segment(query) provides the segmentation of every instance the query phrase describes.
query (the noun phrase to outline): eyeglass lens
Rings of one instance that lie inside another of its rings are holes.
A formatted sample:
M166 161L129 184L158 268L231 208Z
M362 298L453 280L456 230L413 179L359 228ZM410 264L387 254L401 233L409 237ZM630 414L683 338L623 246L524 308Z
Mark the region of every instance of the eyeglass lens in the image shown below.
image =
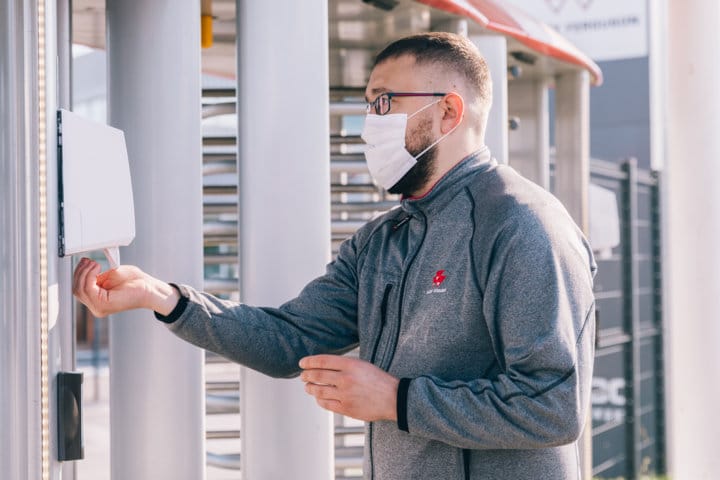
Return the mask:
M376 115L383 115L387 113L390 109L390 96L386 93L382 93L384 94L379 95L375 100L367 105L367 111L369 114L372 110Z

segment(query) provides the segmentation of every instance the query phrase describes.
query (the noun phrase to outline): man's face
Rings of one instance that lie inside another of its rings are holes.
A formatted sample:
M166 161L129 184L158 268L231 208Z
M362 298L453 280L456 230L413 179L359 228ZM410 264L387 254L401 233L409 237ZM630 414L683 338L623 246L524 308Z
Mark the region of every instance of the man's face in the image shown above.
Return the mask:
M370 102L376 99L378 95L388 92L423 92L432 91L432 85L428 85L428 76L426 68L420 68L415 65L415 60L410 56L404 56L394 59L389 59L376 66L372 71L366 90L366 99ZM434 172L438 146L434 146L418 159L417 164L394 185L388 190L391 193L409 196L416 194L424 188ZM434 122L433 115L437 113L433 108L429 108L408 119L406 134L406 148L411 155L416 156L435 141L433 133ZM391 101L391 107L388 114L403 113L410 115L438 99L431 97L393 97Z

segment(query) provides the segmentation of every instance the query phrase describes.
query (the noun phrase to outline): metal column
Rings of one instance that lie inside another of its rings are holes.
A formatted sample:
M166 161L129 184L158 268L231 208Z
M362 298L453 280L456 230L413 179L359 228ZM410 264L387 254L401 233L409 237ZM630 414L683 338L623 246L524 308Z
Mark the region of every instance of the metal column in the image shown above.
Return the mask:
M556 131L555 135L556 151L555 190L556 195L568 210L573 219L587 236L589 232L589 221L588 202L590 177L589 130L589 76L586 70L562 73L556 80ZM592 478L592 432L590 415L588 415L584 431L579 441L583 478Z
M625 351L626 409L627 428L626 443L626 457L627 471L638 475L641 471L642 456L641 393L641 370L640 359L641 345L640 316L637 295L640 282L639 272L637 266L637 258L639 253L636 222L638 218L637 193L638 176L636 159L630 158L623 163L622 168L627 175L623 191L622 209L623 221L622 243L623 251L623 289L625 293L623 300L623 321L626 332L630 333L630 342Z
M508 164L508 93L507 70L507 41L505 37L500 35L481 35L468 37L479 49L486 61L491 74L493 98L485 134L485 143L489 148L493 156L500 164Z
M172 1L110 0L107 4L108 95L109 123L125 131L133 183L137 236L130 247L121 250L122 262L139 266L151 274L167 280L203 287L201 108L200 55L200 2L189 0ZM153 480L163 478L195 480L205 478L203 354L201 350L176 338L146 310L122 313L110 321L111 472L114 479Z
M252 304L276 306L296 295L307 282L324 271L324 266L330 258L330 184L328 81L328 20L327 1L300 2L289 0L266 2L239 0L237 4L238 34L238 127L240 292L242 301ZM245 369L241 382L242 447L242 474L247 479L285 478L316 480L333 478L333 439L331 414L319 408L312 397L306 395L300 380L275 380Z
M47 267L48 331L48 372L50 387L50 442L52 453L50 457L50 479L71 480L75 478L76 461L58 462L57 457L57 421L58 417L56 380L58 372L70 372L75 370L75 320L72 313L72 265L71 256L60 258L58 254L58 181L56 112L58 108L70 108L70 68L72 59L70 37L71 6L69 0L46 2L45 15L46 82L48 86L45 98L45 115L47 119L47 169L46 192L47 214L46 231L48 256Z
M669 372L667 411L670 429L667 436L670 459L669 475L676 479L716 478L720 469L720 457L717 453L717 445L720 440L720 424L717 413L717 400L720 395L720 320L720 276L717 269L720 264L720 191L717 184L720 177L720 91L720 64L717 60L717 53L720 49L720 3L701 0L690 0L681 2L668 2L668 73L666 138L667 142L666 209L666 292L668 300L667 365Z
M550 189L549 115L548 80L543 78L526 80L521 78L510 81L508 86L509 112L511 116L519 119L518 129L509 131L510 156L509 163L525 177L546 189Z
M38 107L37 102L37 34L35 6L31 1L11 0L0 3L0 380L0 462L3 478L14 480L43 478L41 407L41 322L40 294L39 183L37 144Z
M588 193L590 176L589 153L589 75L586 71L566 72L557 77L556 86L556 184L555 189L557 197L561 200L575 221L586 235L589 231L588 214Z

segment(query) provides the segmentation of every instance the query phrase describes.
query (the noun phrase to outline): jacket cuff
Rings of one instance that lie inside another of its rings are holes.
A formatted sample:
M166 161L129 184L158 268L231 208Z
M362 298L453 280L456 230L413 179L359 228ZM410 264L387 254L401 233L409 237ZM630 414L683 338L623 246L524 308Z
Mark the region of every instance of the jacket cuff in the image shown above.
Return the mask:
M409 432L407 418L407 400L410 383L412 379L408 378L401 378L399 382L396 402L397 424L399 429L406 432Z
M171 286L177 290L180 295L178 302L172 311L166 316L163 315L157 312L154 312L155 318L165 323L170 324L174 323L184 312L187 306L188 302L188 298L183 292L176 284L170 283Z

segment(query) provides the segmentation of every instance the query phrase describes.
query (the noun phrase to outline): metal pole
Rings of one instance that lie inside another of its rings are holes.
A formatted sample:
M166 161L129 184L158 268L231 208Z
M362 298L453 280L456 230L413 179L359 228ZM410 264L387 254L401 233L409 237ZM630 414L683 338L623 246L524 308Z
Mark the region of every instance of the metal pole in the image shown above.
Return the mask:
M193 0L111 0L107 2L108 89L109 123L125 131L133 183L137 235L132 245L121 252L122 263L134 264L163 279L202 287L202 179L200 49L200 3ZM115 480L204 479L205 473L203 351L174 337L149 311L131 311L110 320L110 369L111 473Z
M640 317L637 295L640 281L639 273L636 263L639 250L636 230L637 212L637 185L638 179L636 159L630 158L623 163L622 168L626 175L623 190L623 243L623 304L624 327L631 339L625 350L626 408L626 471L628 478L637 478L641 473L642 460L641 413Z
M508 164L508 92L507 69L507 39L501 35L479 35L468 37L479 49L489 67L492 81L493 99L485 135L485 143L489 148L493 156L500 164Z
M240 281L241 300L258 305L278 305L296 295L307 282L324 271L324 266L330 258L330 184L328 81L328 13L326 0L308 2L239 0L237 4L238 36L238 126ZM319 480L333 478L333 423L331 414L319 408L305 392L299 380L275 380L249 370L243 370L241 384L242 446L242 474L245 479L278 479Z
M525 80L521 78L509 82L508 89L509 111L513 117L518 117L520 121L518 129L509 131L510 165L517 170L525 177L546 189L550 190L549 141L549 115L548 82L545 78Z
M664 354L665 331L663 327L665 323L664 319L665 313L663 302L664 298L663 286L664 282L664 268L662 260L662 256L665 249L664 238L662 238L662 227L665 213L661 208L661 195L663 190L665 177L658 172L653 172L655 182L651 188L653 255L654 274L653 283L653 325L660 330L654 340L655 357L654 366L657 377L657 386L654 395L654 401L657 408L654 416L657 426L655 451L658 452L657 471L662 474L667 473L667 430L666 425L667 397L665 385L665 368L666 360Z
M56 112L58 108L69 108L71 84L70 77L71 52L70 29L71 8L69 0L47 2L45 9L45 73L47 89L45 96L45 115L47 119L46 180L46 236L47 254L48 342L49 359L48 370L50 386L50 442L52 453L50 457L50 478L68 480L75 478L76 461L57 462L57 425L58 421L56 381L57 374L62 371L69 372L75 370L75 320L72 314L73 297L71 291L72 270L70 257L58 258L58 185Z
M556 153L555 194L568 210L574 220L586 235L589 233L589 223L588 202L590 175L589 132L589 74L585 71L566 72L558 76L556 82ZM582 436L579 441L581 467L583 478L589 480L592 476L592 438L591 415L588 415Z
M667 62L668 40L667 30L668 24L668 3L672 0L654 0L647 3L648 7L649 89L650 100L649 104L650 122L650 164L651 170L660 171L664 169L666 154L665 118L667 117Z
M71 257L59 258L55 252L57 252L57 227L58 201L56 169L54 168L48 185L49 223L51 227L48 240L54 261L50 262L52 268L49 273L51 285L56 283L58 312L57 318L58 330L58 346L60 350L58 370L70 371L74 370L76 362L76 327L72 309L73 298L71 289L72 270ZM71 0L61 0L56 3L57 9L55 15L57 27L55 52L49 52L52 58L57 58L57 68L55 72L58 88L57 97L53 105L49 107L49 114L58 108L71 109L71 65L72 61L71 42ZM57 138L56 126L53 122L52 144L56 146ZM57 166L56 148L52 152L52 164Z
M14 480L43 477L41 414L41 353L40 302L38 208L39 202L36 129L38 112L36 95L37 73L37 41L36 14L30 1L11 0L0 3L0 380L0 462L3 478Z
M666 289L668 304L666 344L668 351L668 417L670 430L667 435L670 458L670 477L680 479L715 478L720 470L720 457L717 453L717 445L720 438L720 423L717 416L717 399L720 395L720 323L717 318L720 307L720 251L717 246L720 235L720 189L716 186L720 173L720 94L720 63L716 60L720 45L720 3L701 0L689 0L681 2L668 2L668 76L666 137L667 141L666 200Z
M589 156L589 75L584 71L562 73L558 76L556 82L556 181L555 192L580 228L587 234L589 230L588 215L588 194L590 175Z

